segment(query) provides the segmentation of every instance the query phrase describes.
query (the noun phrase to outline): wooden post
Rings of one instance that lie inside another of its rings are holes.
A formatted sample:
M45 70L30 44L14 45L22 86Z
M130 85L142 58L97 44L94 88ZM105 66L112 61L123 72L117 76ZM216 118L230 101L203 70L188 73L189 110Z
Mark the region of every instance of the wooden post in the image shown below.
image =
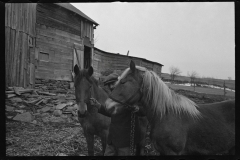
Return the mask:
M228 93L226 91L225 80L223 85L224 89L224 97L226 97L226 93Z
M195 90L195 79L193 79L193 80L194 92Z

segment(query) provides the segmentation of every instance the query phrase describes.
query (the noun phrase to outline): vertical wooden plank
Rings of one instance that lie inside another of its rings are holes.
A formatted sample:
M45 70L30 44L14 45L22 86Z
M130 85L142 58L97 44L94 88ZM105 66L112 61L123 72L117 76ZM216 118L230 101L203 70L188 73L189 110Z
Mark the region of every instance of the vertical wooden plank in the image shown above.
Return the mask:
M35 85L35 68L34 64L30 63L30 83L32 86L33 89Z
M11 4L13 5L13 17L12 28L15 29L16 29L17 23L17 19L16 18L17 14L16 16L18 8L18 4L16 3Z
M12 29L11 28L11 33L10 48L10 53L11 57L10 62L10 68L9 66L10 73L9 71L10 75L10 86L13 86L14 84L13 73L12 75L13 68L14 56L15 58L14 54L15 48L15 33L16 31Z
M23 20L22 18L23 26L23 32L27 33L26 32L26 8L27 6L25 2L23 5L23 9L22 13L23 11L22 16Z
M30 23L31 19L30 12L31 8L30 10L31 4L32 3L28 3L27 12L27 32L25 32L29 35L30 34L31 36L30 31L31 26Z
M9 4L7 3L5 3L5 26L8 26L8 10Z
M35 47L35 59L34 63L35 69L35 73L38 69L38 65L39 53L39 48L37 47Z
M26 25L25 32L28 33L29 23L28 25L29 19L29 13L28 15L29 11L29 8L30 4L28 3L26 3L27 7L26 5L26 24L25 22Z
M9 60L10 58L10 54L9 50L10 46L9 48L10 42L10 29L9 27L5 27L5 74L6 86L10 86L8 85L9 83L9 69L8 71L10 60Z
M20 86L23 87L24 85L24 66L25 62L24 64L25 60L26 52L26 47L27 37L26 33L23 33L22 38L22 50L21 55L20 70Z
M11 2L11 6L10 9L11 7L10 14L10 28L12 28L13 24L13 13L14 7L13 9L14 6Z
M84 29L83 31L84 25L83 24L83 20L81 20L81 38L85 37L84 36L83 34L85 33L83 33Z
M15 5L17 5L15 18L17 19L15 19L16 23L15 21L16 25L16 29L18 32L19 28L19 25L20 21L19 23L20 15L20 5L22 4L18 3Z
M12 7L11 3L8 3L8 17L7 22L8 20L8 25L10 28L11 24L11 5Z
M16 53L17 59L17 64L16 77L17 79L16 86L20 86L20 77L21 63L22 49L22 38L23 32L19 32L19 43L18 41L19 48L17 54Z
M23 31L23 5L25 4L20 3L19 6L19 31Z
M19 40L19 33L20 32L16 31L15 44L15 48L13 56L14 58L12 66L13 66L12 73L12 77L14 82L14 86L16 86L17 82L17 75L16 77L17 69L17 59L18 55L17 57L19 48L18 46Z
M34 3L32 11L33 16L33 20L32 25L33 23L33 29L32 27L33 31L33 35L35 38L36 34L36 11L37 3ZM35 47L35 42L34 45Z

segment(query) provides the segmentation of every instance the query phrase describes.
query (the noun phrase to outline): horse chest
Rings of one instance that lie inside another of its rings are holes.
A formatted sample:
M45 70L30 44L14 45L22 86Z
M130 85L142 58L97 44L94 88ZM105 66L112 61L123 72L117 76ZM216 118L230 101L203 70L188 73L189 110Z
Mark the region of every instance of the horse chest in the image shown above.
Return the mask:
M184 148L186 140L186 134L185 134L187 130L186 126L182 125L182 123L180 119L174 119L170 117L166 117L168 118L164 118L156 122L152 128L151 135L151 137L154 143L154 147L162 154L180 154L180 153Z
M94 114L89 114L84 118L79 118L79 121L81 125L85 132L87 132L91 134L95 134L97 135L104 130L108 130L108 129L110 125L110 118L102 115L98 113L92 113Z

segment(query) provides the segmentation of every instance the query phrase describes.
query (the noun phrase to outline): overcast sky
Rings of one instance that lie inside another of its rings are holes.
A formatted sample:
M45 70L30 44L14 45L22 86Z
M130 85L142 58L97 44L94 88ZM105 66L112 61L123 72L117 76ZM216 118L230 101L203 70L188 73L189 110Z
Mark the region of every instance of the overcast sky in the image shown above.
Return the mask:
M162 73L168 73L171 66L177 67L182 71L181 75L186 76L188 72L195 71L202 77L213 77L219 79L228 79L228 76L235 80L235 32L234 9L234 2L202 2L184 3L180 2L162 3L130 3L115 2L111 3L70 3L83 12L95 21L100 24L94 31L96 40L95 47L108 52L126 54L129 49L129 56L139 57L163 64Z

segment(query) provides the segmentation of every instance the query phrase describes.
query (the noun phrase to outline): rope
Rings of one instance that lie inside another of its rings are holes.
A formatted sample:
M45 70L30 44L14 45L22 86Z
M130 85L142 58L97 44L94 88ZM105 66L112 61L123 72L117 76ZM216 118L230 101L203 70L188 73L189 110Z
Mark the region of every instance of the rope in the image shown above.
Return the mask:
M134 139L135 125L135 113L133 112L131 112L131 124L130 139L130 155L134 156L135 155L134 148L135 150Z

